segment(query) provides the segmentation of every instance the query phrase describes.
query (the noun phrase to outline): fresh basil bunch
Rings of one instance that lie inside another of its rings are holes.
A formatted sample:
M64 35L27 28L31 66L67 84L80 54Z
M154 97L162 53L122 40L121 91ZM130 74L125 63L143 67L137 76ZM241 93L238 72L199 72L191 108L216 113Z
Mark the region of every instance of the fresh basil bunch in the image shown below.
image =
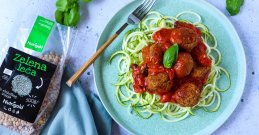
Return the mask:
M80 20L80 8L79 1L77 0L57 0L56 3L56 9L57 7L55 14L55 18L58 23L68 26L76 26ZM89 2L92 0L82 0L85 2Z

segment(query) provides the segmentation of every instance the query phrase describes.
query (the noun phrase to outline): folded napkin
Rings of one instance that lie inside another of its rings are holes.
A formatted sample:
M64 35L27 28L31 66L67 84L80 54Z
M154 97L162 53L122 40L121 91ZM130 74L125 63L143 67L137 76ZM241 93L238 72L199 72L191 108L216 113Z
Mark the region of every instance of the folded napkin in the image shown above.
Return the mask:
M64 75L61 88L61 93L59 99L55 108L51 116L42 132L42 135L98 135L96 134L103 135L110 135L111 131L112 123L112 119L106 111L99 99L96 95L89 91L87 92L81 88L80 83L77 82L72 88L68 87L65 83L68 78L68 74L72 75L67 71Z

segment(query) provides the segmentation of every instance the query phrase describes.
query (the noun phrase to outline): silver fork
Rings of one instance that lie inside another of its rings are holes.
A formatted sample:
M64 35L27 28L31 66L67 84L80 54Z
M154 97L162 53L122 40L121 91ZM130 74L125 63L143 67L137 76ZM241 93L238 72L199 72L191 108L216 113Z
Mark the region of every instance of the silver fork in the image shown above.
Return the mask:
M128 17L127 23L126 23L115 33L119 35L129 24L135 25L139 23L147 14L149 12L156 1L157 0L144 0L144 2L133 11Z
M97 51L82 67L66 82L69 87L71 87L79 78L85 71L98 57L118 36L126 27L130 24L134 25L139 24L139 23L148 13L149 12L156 1L157 0L144 0L142 4L135 9L129 16L127 22L122 26L121 27L117 32L106 41Z

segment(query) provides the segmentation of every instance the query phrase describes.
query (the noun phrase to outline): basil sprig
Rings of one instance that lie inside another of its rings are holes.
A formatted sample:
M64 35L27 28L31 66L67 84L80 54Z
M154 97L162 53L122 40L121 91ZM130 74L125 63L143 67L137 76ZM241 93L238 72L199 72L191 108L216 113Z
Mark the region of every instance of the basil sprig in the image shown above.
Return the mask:
M175 44L173 45L167 49L165 53L164 52L163 60L163 64L165 68L171 68L172 66L175 62L178 56L179 48L177 44Z

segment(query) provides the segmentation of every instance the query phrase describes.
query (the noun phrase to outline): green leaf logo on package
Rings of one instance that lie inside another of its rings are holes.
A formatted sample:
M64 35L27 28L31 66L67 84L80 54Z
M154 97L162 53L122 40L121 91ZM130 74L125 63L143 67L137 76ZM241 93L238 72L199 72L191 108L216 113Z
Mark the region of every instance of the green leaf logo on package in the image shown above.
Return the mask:
M37 52L42 52L50 34L52 30L55 23L52 21L40 16L38 16L34 24L31 32L26 42L25 47L29 49L33 50Z

